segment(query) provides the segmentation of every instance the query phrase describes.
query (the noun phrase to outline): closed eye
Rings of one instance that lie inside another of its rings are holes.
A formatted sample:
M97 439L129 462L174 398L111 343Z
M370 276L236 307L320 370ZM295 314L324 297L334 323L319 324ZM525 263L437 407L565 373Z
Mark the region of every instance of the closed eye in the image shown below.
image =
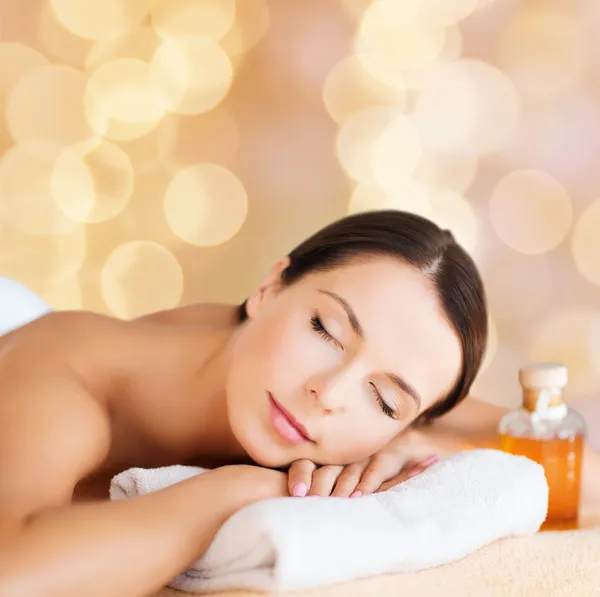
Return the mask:
M385 415L393 419L396 419L396 414L394 410L387 404L374 384L371 384L377 401Z
M339 347L343 349L343 347L340 342L335 339L327 330L324 326L319 316L317 315L313 315L310 320L312 329L327 341L332 342Z

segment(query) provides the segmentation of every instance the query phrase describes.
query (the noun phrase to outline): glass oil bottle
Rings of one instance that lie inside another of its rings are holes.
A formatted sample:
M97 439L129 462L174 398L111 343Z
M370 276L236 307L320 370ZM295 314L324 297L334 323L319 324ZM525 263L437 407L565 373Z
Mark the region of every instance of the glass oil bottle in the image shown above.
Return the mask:
M519 379L523 394L522 407L505 414L499 424L501 448L505 452L526 456L542 465L549 485L549 503L547 516L541 530L577 529L579 513L583 451L587 431L585 421L581 415L564 403L563 395L568 379L566 367L559 363L536 363L519 369Z

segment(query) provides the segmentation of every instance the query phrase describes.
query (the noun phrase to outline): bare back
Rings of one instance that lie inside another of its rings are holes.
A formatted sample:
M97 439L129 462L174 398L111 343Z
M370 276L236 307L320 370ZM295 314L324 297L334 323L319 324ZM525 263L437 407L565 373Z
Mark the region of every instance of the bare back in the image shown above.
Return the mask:
M86 312L66 312L49 314L0 338L0 470L7 487L0 496L0 510L23 509L24 514L40 508L67 502L108 497L108 484L112 475L132 466L153 467L196 460L203 449L197 422L202 418L199 394L204 363L227 334L226 322L232 309L199 306L155 314L129 322Z

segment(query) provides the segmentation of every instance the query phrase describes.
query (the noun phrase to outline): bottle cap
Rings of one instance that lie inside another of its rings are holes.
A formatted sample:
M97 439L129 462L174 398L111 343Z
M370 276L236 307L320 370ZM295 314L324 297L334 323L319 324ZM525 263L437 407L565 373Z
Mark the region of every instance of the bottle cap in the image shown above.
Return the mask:
M545 419L562 419L567 413L567 408L563 401L562 391L568 382L567 367L560 363L547 363L535 363L524 367L519 370L519 380L523 390L523 407L530 412Z
M546 363L535 363L524 367L519 370L519 381L523 388L532 389L554 388L558 389L566 386L568 382L568 376L566 366L560 363L544 362Z

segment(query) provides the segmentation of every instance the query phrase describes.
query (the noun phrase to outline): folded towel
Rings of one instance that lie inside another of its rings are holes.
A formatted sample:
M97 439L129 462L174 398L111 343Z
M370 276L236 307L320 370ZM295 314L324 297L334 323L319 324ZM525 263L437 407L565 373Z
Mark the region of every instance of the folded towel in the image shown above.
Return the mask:
M454 455L435 464L419 475L384 492L358 498L309 497L299 498L286 497L266 500L249 505L232 515L220 529L205 554L169 585L192 594L236 589L267 591L289 591L307 589L387 573L416 571L455 561L502 537L534 534L545 519L548 502L548 487L542 466L524 457L511 455L497 450L474 450ZM174 466L157 469L131 469L116 476L110 486L111 499L122 499L160 489L206 470L193 467Z

